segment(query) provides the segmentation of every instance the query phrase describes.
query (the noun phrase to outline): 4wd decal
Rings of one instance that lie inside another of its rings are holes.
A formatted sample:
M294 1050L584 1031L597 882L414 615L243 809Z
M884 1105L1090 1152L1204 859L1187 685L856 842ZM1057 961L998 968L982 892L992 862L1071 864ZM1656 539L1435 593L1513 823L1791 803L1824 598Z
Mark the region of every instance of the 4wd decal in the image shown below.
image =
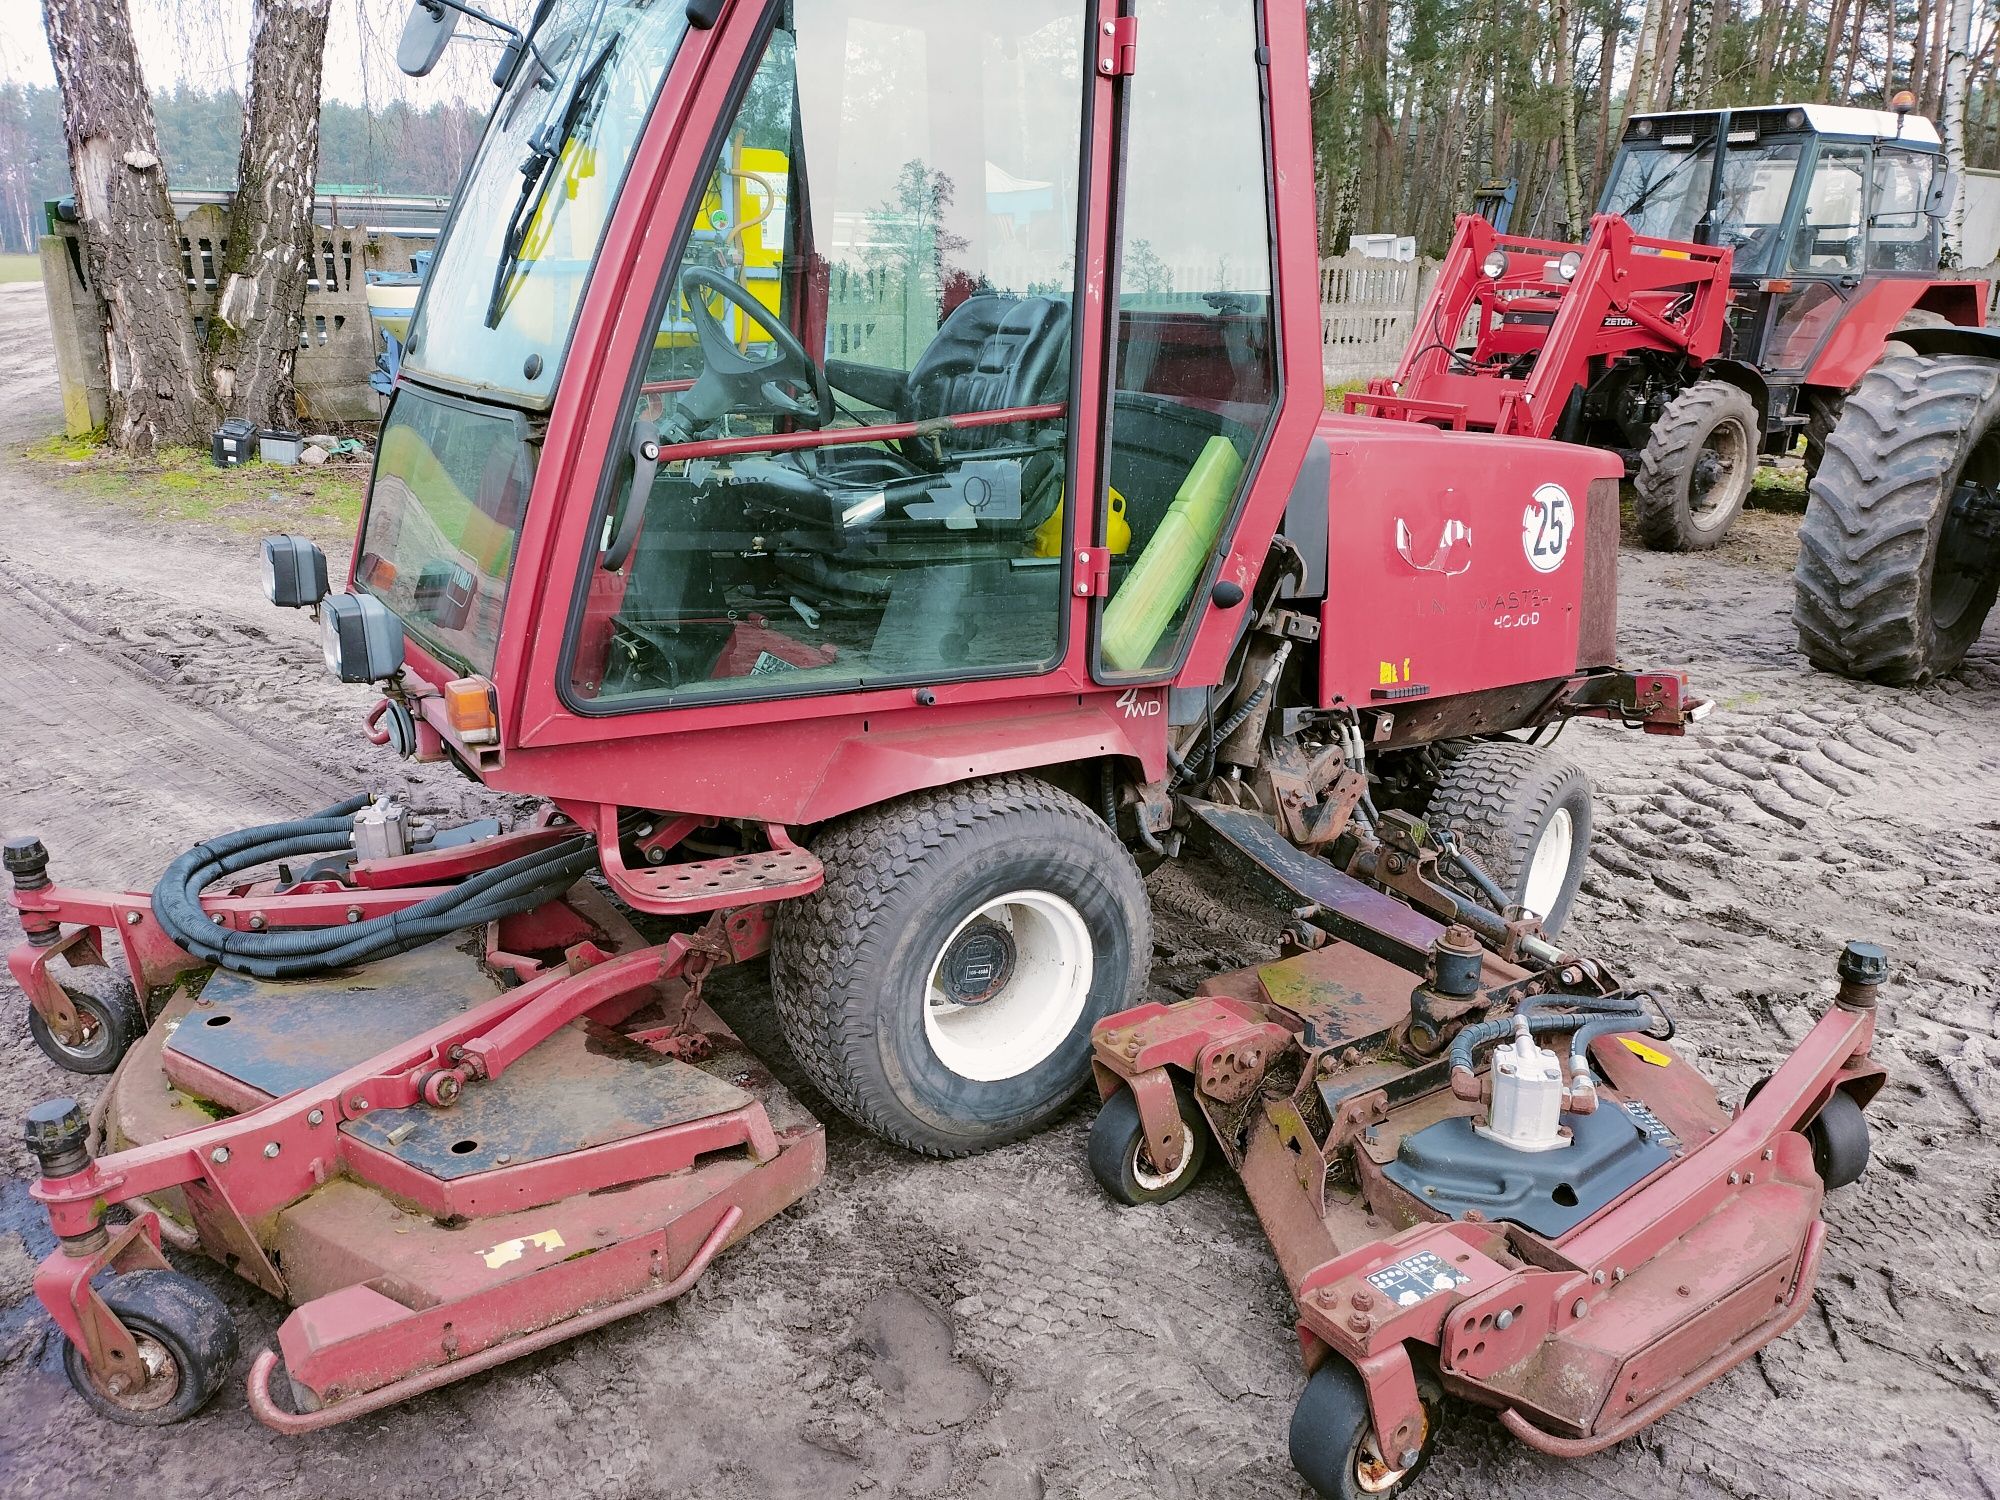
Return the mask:
M1575 526L1575 511L1570 497L1563 487L1554 483L1545 483L1536 490L1525 509L1523 523L1523 548L1529 564L1540 573L1551 573L1562 567Z
M1133 688L1122 693L1115 702L1127 718L1150 718L1160 716L1164 710L1164 700L1159 690L1144 690Z

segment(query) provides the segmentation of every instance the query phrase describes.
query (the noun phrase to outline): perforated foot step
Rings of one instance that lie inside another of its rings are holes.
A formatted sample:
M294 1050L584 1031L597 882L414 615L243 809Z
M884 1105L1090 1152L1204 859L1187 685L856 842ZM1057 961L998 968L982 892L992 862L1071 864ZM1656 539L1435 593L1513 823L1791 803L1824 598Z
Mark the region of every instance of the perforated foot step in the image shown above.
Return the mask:
M823 862L807 850L791 847L734 856L651 867L611 869L607 863L606 873L618 895L634 908L658 915L687 915L749 903L775 901L808 894L824 884Z

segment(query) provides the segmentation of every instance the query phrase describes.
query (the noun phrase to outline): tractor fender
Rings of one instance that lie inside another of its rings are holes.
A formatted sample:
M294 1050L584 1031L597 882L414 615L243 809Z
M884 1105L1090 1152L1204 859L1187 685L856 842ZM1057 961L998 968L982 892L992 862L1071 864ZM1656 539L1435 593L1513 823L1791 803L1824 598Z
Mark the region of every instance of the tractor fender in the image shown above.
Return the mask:
M1749 395L1757 409L1760 422L1768 420L1770 408L1770 391L1766 379L1756 367L1745 362L1732 359L1718 358L1699 365L1699 379L1718 380L1738 387Z
M1923 331L1899 326L1910 313L1919 309L1972 327L1963 331L1978 332L1979 294L1966 295L1964 283L1930 282L1919 278L1884 276L1867 278L1858 295L1848 302L1802 379L1806 385L1839 392L1849 391L1882 356L1885 343L1891 340L1914 345L1914 335Z
M1895 338L1922 356L1957 355L2000 361L2000 328L1954 326L1947 328L1910 329L1898 333Z

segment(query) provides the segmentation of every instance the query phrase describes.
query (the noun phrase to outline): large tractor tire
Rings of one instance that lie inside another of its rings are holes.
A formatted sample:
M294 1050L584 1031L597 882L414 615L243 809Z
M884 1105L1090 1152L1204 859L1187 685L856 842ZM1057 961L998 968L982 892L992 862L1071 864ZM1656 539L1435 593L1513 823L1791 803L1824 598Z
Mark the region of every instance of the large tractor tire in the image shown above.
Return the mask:
M1675 398L1660 415L1641 454L1635 488L1637 520L1642 539L1652 549L1684 552L1713 548L1723 539L1749 496L1761 448L1761 420L1754 402L1743 389L1719 380L1704 380L1692 385Z
M1828 439L1825 463L1811 485L1795 576L1795 617L1804 654L1820 669L1890 684L1915 685L1955 669L1977 637L2000 589L2000 362L1971 357L1904 355L1872 368L1848 398L1842 420Z
M783 1032L804 1070L831 1102L861 1125L907 1148L938 1156L960 1156L1014 1141L1044 1126L1068 1105L1090 1077L1090 1034L1096 1022L1139 1001L1151 961L1151 914L1138 866L1101 818L1068 794L1031 776L1009 775L928 791L852 815L826 828L812 845L827 870L821 891L779 907L772 944L772 982Z
M1509 906L1533 911L1549 936L1558 933L1570 912L1587 864L1592 822L1592 788L1583 768L1558 751L1509 740L1474 742L1452 749L1427 806L1426 820L1451 832L1461 847L1496 881Z
M1817 474L1823 459L1826 438L1838 424L1848 393L1822 394L1811 396L1804 433L1804 464L1808 479ZM1943 315L1924 309L1913 309L1900 319L1893 332L1956 326ZM1885 344L1877 363L1898 356L1909 356L1915 352L1909 344L1897 340L1892 336Z

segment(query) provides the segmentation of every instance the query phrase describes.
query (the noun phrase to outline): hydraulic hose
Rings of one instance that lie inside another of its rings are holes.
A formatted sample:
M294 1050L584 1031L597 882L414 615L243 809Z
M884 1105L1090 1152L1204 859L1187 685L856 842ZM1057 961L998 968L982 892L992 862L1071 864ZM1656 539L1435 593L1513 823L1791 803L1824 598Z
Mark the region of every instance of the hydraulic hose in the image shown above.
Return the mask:
M1656 1023L1664 1020L1670 1036L1672 1021L1648 1013L1643 1001L1636 996L1616 995L1597 997L1550 995L1528 1000L1513 1015L1495 1018L1462 1029L1454 1039L1450 1052L1452 1092L1458 1097L1476 1101L1480 1092L1475 1070L1476 1053L1485 1045L1516 1035L1523 1022L1532 1036L1570 1032L1571 1109L1584 1114L1595 1108L1595 1095L1587 1064L1589 1044L1600 1036L1637 1031L1657 1036ZM1553 1004L1570 1006L1567 1012L1551 1011Z
M440 936L531 910L559 895L598 863L593 841L584 833L467 878L448 890L398 912L337 926L250 932L219 928L200 907L201 891L231 875L281 859L340 852L351 848L353 814L369 804L366 796L350 799L310 818L252 828L204 842L176 859L153 890L152 910L172 940L200 960L261 979L291 979L370 962L404 952Z
M1504 913L1510 904L1494 878L1475 859L1464 851L1454 836L1447 833L1443 841L1449 860L1468 877L1485 897L1496 912Z

